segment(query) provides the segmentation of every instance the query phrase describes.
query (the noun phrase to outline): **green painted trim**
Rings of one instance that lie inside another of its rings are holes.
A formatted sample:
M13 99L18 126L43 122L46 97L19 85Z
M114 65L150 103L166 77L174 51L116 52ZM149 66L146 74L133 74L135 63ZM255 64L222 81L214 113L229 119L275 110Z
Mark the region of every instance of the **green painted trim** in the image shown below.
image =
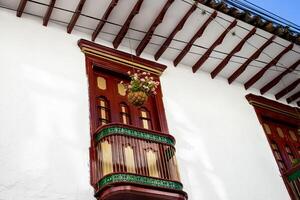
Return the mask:
M97 183L98 187L101 188L109 184L121 182L125 182L138 184L152 186L156 187L160 187L177 190L182 190L183 187L181 183L177 182L170 181L158 179L150 177L146 177L137 175L129 174L110 174L112 175L108 175L102 179Z
M156 134L149 133L135 130L128 128L120 127L117 126L113 127L108 127L103 129L97 133L95 137L96 141L98 141L105 137L109 135L118 134L135 137L156 142L163 143L170 145L175 145L175 141L171 138L167 136L163 136Z
M288 180L291 181L293 181L297 179L298 178L300 178L300 170L295 171L293 174L292 173L289 177L288 175Z

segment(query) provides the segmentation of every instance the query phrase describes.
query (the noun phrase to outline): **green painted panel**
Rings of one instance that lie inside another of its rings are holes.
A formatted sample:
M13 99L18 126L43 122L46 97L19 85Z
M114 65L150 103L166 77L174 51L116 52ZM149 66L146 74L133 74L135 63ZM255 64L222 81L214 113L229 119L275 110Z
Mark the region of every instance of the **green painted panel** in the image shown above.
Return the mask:
M298 178L300 178L300 170L299 170L295 172L289 176L288 175L288 179L289 181L293 181L297 179Z
M104 186L112 183L125 182L139 184L152 186L156 187L160 187L177 190L182 190L182 186L183 187L181 183L177 182L170 181L158 179L150 177L146 177L137 175L129 174L111 174L113 175L109 175L102 179L97 183L99 187L100 188L104 187Z
M118 134L135 137L156 142L163 143L170 145L175 145L175 141L171 138L167 136L163 136L155 134L139 131L127 128L121 127L117 127L111 127L105 128L98 132L95 137L96 141L98 141L105 137L109 135Z

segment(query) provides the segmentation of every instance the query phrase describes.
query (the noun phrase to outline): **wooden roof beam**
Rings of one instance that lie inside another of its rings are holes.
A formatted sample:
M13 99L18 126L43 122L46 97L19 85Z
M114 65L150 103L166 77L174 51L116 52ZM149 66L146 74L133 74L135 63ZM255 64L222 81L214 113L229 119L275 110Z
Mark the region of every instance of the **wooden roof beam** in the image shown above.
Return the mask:
M226 57L226 58L222 60L222 61L211 73L211 77L214 78L218 75L220 71L222 71L224 68L228 63L234 54L240 51L248 39L255 34L256 30L256 28L253 28L240 42Z
M113 43L114 48L118 48L118 47L122 41L126 34L130 26L132 19L133 21L134 16L138 14L140 9L143 2L143 0L138 0L131 12L127 18L125 22L117 35L114 40Z
M215 10L204 23L199 29L189 42L187 44L177 57L175 59L173 62L175 67L176 66L180 63L180 62L185 56L189 51L196 40L201 37L206 28L210 23L217 15L217 13Z
M96 41L95 40L100 32L104 26L109 16L114 8L117 4L119 0L112 0L102 17L97 26L92 35L92 41Z
M300 99L300 91L297 92L289 97L288 97L286 101L287 101L288 105L289 104L298 99L299 97Z
M21 17L26 5L28 1L29 0L21 0L17 9L17 14L16 12L17 17Z
M223 41L223 40L229 31L236 26L237 22L237 20L234 20L226 29L212 45L204 54L194 65L192 68L194 74L197 71L209 57L212 52L216 46L220 45Z
M185 24L187 20L191 15L197 8L197 2L195 2L190 9L189 9L181 20L173 30L169 36L168 37L163 44L156 53L154 57L156 61L157 60L158 60L168 47L177 33L182 29Z
M67 27L67 33L71 33L80 15L84 5L86 1L87 0L80 0L80 2L79 2L77 7Z
M275 95L275 97L277 100L281 98L287 94L295 88L296 88L299 83L300 85L300 78L298 79L282 90Z
M267 40L257 51L248 58L246 62L241 65L228 79L228 83L230 84L244 72L249 64L254 60L258 58L261 54L264 49L269 45L270 45L275 38L275 36L273 36Z
M49 21L54 7L56 0L51 0L50 4L49 5L46 13L43 19L43 25L46 26L47 26Z
M264 74L268 69L277 64L277 62L281 59L284 54L285 54L293 48L293 44L291 44L287 47L278 55L262 69L256 74L245 83L244 86L246 90L258 81Z
M289 73L290 73L296 69L300 64L300 60L299 60L292 65L279 75L267 84L260 89L260 93L263 95L264 94L276 85L283 77Z
M157 17L156 18L153 23L148 30L146 34L142 40L139 44L136 50L136 55L139 56L140 56L143 51L148 44L152 37L155 30L160 23L162 23L164 17L168 9L174 1L175 0L167 0L167 1Z

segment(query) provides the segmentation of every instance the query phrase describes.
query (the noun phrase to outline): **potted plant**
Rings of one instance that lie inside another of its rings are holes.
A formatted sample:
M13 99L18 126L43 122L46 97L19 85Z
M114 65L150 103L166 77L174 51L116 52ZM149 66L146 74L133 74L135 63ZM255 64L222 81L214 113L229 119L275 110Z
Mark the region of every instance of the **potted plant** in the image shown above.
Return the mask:
M121 83L125 88L127 93L128 102L135 106L142 106L147 100L150 95L154 95L156 94L156 90L159 84L159 81L155 81L153 77L149 75L151 74L149 73L143 72L141 73L138 69L136 73L131 73L129 70L128 75L129 75L131 80L128 84L125 84L122 80Z

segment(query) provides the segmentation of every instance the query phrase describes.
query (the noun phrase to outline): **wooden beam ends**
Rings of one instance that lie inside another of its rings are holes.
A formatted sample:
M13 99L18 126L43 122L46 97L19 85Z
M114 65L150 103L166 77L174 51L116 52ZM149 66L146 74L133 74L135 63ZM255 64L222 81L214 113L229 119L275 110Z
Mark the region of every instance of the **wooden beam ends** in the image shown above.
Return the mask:
M92 41L95 41L96 38L104 26L109 16L114 8L117 4L119 0L112 0L102 17L97 26L92 35Z
M17 14L16 12L17 17L21 17L26 5L28 1L29 0L21 0L17 9Z
M196 40L200 37L201 37L206 28L210 23L217 15L217 13L215 10L204 23L199 29L196 33L184 48L180 53L175 59L173 62L174 66L177 66L184 57L189 51Z
M50 4L49 5L46 13L43 19L43 26L47 26L49 21L54 7L56 0L51 0Z
M67 27L67 33L71 33L80 15L84 5L86 1L87 0L80 0L80 2L79 2L77 7Z
M300 91L297 92L286 99L287 103L289 104L298 99L299 97L300 99Z
M168 47L177 33L182 29L187 20L196 9L197 7L197 3L195 2L190 9L189 9L181 20L168 37L163 44L156 53L154 57L156 61L157 60L158 60Z
M209 57L212 52L216 46L220 45L223 41L223 40L229 31L236 26L237 22L237 20L234 20L226 29L212 45L204 54L194 65L192 68L194 74L197 71Z
M139 44L136 50L136 55L139 56L141 56L140 55L148 44L151 39L154 32L157 27L160 23L162 23L164 17L168 9L174 1L175 0L168 0L165 4L164 6L155 20L148 30L146 34L142 40Z
M296 69L300 64L300 60L299 60L292 65L279 75L267 84L260 89L260 93L263 95L264 94L277 84L283 77L289 73L290 73Z
M296 88L299 83L300 85L300 78L298 79L282 90L275 95L275 97L277 100L281 98L287 94L295 88Z
M125 22L117 35L114 40L113 43L114 48L118 48L118 47L122 41L126 34L130 26L132 19L133 21L134 16L138 14L140 9L143 2L143 0L138 0L131 12L127 18Z
M273 36L267 40L253 55L252 53L252 56L248 58L246 62L241 65L228 79L228 83L230 84L244 72L249 64L254 60L258 58L264 49L269 45L270 45L275 38L275 36Z
M281 57L293 48L293 44L291 44L287 47L279 54L270 62L262 69L250 79L244 84L244 86L246 90L259 80L264 74L267 70L277 63L281 58Z

